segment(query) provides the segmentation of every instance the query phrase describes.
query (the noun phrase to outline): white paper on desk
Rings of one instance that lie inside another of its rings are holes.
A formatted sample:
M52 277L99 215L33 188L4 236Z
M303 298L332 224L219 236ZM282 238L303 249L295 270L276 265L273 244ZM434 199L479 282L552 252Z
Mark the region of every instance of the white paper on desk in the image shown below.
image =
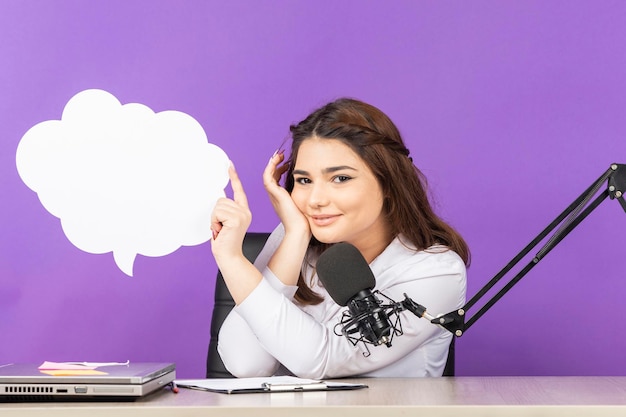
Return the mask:
M366 387L361 384L355 384L323 381L310 379L300 378L292 376L274 376L270 377L240 378L229 378L178 380L174 381L179 387L201 389L212 391L232 393L237 392L261 392L266 390L267 384L278 386L282 385L305 386L311 384L317 384L324 383L328 388L335 389L339 389L343 388L348 389Z

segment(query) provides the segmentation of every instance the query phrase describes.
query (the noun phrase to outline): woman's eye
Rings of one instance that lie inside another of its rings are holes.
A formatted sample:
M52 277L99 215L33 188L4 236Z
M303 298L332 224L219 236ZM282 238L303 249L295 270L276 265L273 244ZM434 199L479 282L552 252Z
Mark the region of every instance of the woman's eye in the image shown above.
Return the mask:
M311 182L309 178L303 177L299 177L301 178L295 178L295 182L299 184L309 184Z
M338 183L346 182L347 181L351 179L351 177L343 175L338 175L333 178L333 182Z

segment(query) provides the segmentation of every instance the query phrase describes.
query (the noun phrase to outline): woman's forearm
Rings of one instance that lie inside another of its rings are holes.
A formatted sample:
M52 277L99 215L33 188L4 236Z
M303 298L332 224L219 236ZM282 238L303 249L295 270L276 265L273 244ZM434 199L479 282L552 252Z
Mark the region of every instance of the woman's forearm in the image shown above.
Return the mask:
M293 233L286 232L283 239L268 263L268 267L274 274L278 278L286 285L296 285L300 274L302 263L306 253L310 239L310 233Z
M240 256L216 257L216 261L221 272L227 287L233 299L238 306L256 287L262 279L262 274L242 255Z

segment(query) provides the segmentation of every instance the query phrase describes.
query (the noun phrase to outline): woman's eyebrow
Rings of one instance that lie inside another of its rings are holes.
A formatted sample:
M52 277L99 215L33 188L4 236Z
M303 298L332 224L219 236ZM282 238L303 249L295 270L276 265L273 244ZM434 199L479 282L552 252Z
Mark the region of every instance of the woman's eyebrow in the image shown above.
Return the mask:
M337 171L346 170L351 170L356 171L356 168L350 167L352 166L342 165L344 166L329 167L324 169L323 172L326 173L332 173Z
M336 171L347 170L357 171L357 169L350 166L344 165L340 166L337 166L324 168L322 172L326 174L336 172ZM293 171L294 176L295 175L309 175L308 171L298 169Z

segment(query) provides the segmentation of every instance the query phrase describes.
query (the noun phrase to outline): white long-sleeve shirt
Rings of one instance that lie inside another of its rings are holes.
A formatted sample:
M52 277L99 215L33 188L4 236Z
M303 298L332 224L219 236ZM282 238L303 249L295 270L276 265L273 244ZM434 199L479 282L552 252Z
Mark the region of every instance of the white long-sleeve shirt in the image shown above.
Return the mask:
M368 345L371 354L365 357L362 342L355 346L344 337L336 334L335 328L346 308L336 304L314 275L309 286L325 299L318 305L299 305L293 301L297 286L285 286L266 266L285 234L281 225L271 235L255 263L264 278L248 297L231 311L220 329L218 351L227 369L237 377L267 376L286 372L304 378L320 379L353 376L380 377L409 377L442 376L452 335L447 331L406 311L400 313L403 335L394 336L391 347ZM370 265L376 280L376 290L396 301L404 300L404 292L416 302L425 306L431 315L445 314L465 305L466 289L466 268L461 258L454 252L442 247L433 247L426 251L417 251L407 248L397 237ZM304 266L304 277L312 276L310 267Z

